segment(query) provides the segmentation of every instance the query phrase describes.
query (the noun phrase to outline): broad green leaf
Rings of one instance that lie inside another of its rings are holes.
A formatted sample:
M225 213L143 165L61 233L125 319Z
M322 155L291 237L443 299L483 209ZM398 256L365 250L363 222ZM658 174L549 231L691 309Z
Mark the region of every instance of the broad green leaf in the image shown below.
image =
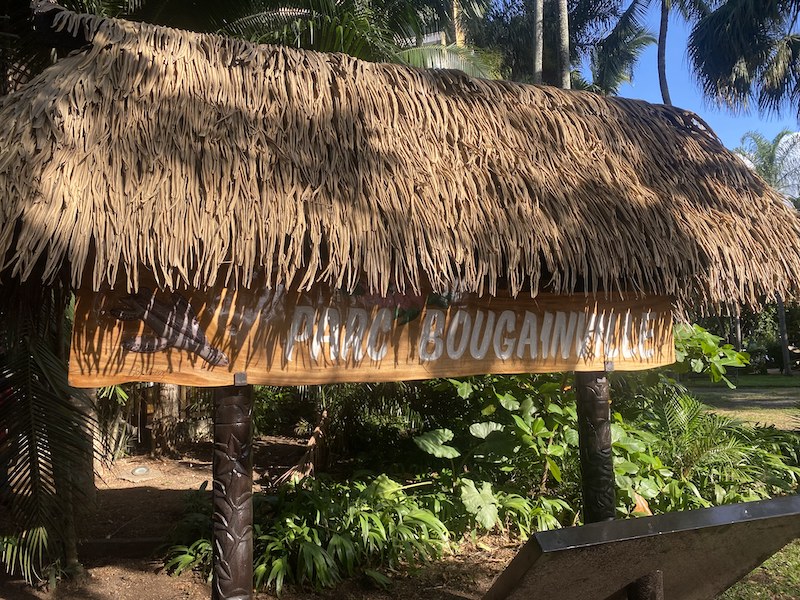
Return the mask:
M621 460L623 461L616 462L614 466L616 472L620 473L629 474L636 474L639 470L639 466L632 462L625 460Z
M476 522L486 529L492 529L498 521L498 513L497 500L491 489L491 484L483 481L480 492L476 487L473 481L468 479L463 479L461 487L461 498L467 511L475 517Z
M550 444L547 449L547 454L551 456L559 457L564 456L565 452L564 446L557 444Z
M555 479L560 483L562 482L562 476L561 471L557 464L548 456L546 459L549 470Z
M413 438L416 445L425 452L439 458L456 458L461 456L460 452L455 448L444 443L450 441L454 438L453 432L448 429L437 429L422 434Z
M469 428L470 433L475 437L481 439L486 439L488 435L494 431L502 431L506 428L502 424L494 422L483 422L481 423L474 423Z
M529 435L534 435L530 427L523 418L516 414L512 414L512 418L519 429L525 433Z
M496 392L495 394L498 400L503 407L507 410L511 411L515 411L520 408L520 404L510 393L500 394Z
M455 386L458 396L463 399L467 399L473 394L474 388L470 381L461 381L454 379L449 379L449 381Z

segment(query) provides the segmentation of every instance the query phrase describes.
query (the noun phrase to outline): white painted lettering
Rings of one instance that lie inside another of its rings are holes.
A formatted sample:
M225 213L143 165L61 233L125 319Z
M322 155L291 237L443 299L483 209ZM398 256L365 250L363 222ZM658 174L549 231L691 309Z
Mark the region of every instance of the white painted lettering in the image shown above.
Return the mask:
M615 359L619 354L617 330L617 325L618 317L612 309L607 316L607 325L604 333L603 342L603 356L605 361L609 361Z
M597 356L598 346L602 341L603 337L604 321L604 313L598 314L592 313L586 326L582 337L580 346L577 350L579 358L592 360Z
M494 326L496 315L494 311L487 311L488 315L482 337L481 336L481 327L484 320L484 311L478 310L476 315L474 328L473 326L470 342L470 353L473 358L477 360L481 360L485 357L492 339L492 333Z
M447 340L447 354L450 359L459 360L464 353L469 342L472 319L470 313L460 308L456 312L448 327ZM461 327L461 334L456 345L456 338L459 327Z
M624 359L630 359L634 356L632 340L632 317L629 309L625 314L623 319L623 323L621 345L621 352Z
M367 347L367 353L370 359L374 361L379 361L383 359L388 352L388 341L384 335L379 348L378 346L378 339L381 333L388 333L392 327L394 313L394 309L382 308L378 310L374 320L371 325L368 338Z
M538 354L537 331L537 315L528 311L526 311L524 316L516 352L517 358L523 358L525 351L525 346L529 346L530 350L529 353L531 359L535 359Z
M540 334L541 348L541 359L548 359L548 351L550 346L551 334L553 326L553 314L550 312L545 312L542 322L541 335Z
M423 321L419 347L419 357L423 362L434 361L440 358L443 352L444 345L443 338L445 318L445 314L442 310L434 309L429 309L426 313Z
M347 315L344 336L342 335L340 355L344 361L348 360L349 351L352 347L353 353L353 360L357 363L362 361L364 355L363 344L369 322L369 316L366 310L361 308L350 308Z
M294 312L289 334L286 345L285 352L286 361L291 362L293 359L293 350L295 343L307 341L312 335L315 312L314 308L307 306L297 306Z
M339 352L340 323L341 321L338 309L330 307L325 307L321 311L316 331L314 335L311 347L311 356L313 360L318 362L323 345L327 344L329 348L330 361L334 361L338 360Z
M516 320L515 313L507 310L502 312L498 319L493 338L493 348L496 357L502 360L506 360L510 358L514 350L515 337L504 337L504 333L514 333Z
M581 357L581 354L584 348L585 342L586 320L587 316L585 312L580 313L576 313L575 341L575 352L577 357Z
M577 313L571 311L568 321L566 312L558 311L556 315L553 334L551 340L550 355L555 359L558 355L558 350L560 345L561 350L560 354L562 359L567 359L570 355L573 338L575 332L577 317Z
M638 342L639 354L640 359L650 359L654 356L655 352L652 342L654 338L654 328L652 314L650 311L642 313L642 319L639 330L639 338Z

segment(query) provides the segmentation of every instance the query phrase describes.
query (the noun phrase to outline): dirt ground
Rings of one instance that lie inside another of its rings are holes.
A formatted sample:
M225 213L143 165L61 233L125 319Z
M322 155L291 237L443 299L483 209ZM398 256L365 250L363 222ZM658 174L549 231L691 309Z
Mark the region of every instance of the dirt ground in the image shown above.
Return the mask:
M168 576L158 558L163 552L165 537L182 514L186 491L200 488L203 481L211 481L211 444L199 446L179 459L154 459L144 456L122 458L98 476L96 506L91 509L81 530L86 539L81 540L80 553L88 574L82 581L62 583L52 592L28 587L21 581L0 574L0 600L207 600L210 596L210 586L195 575ZM394 582L389 590L377 590L365 581L350 581L332 591L318 593L288 589L280 597L285 600L312 598L379 600L394 598L404 600L446 600L479 598L514 554L516 547L499 540L484 540L479 546L463 545L458 555L413 572L391 574ZM258 441L254 453L256 491L286 471L304 452L303 442L289 438L269 437ZM269 594L257 594L259 600L275 597Z

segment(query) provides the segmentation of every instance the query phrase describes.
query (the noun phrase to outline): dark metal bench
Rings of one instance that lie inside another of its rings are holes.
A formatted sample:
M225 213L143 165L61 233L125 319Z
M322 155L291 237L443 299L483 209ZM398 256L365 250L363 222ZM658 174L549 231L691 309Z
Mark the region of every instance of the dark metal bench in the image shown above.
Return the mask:
M552 531L535 533L493 584L483 600L710 600L733 584L793 539L800 537L800 495L769 500L627 520L610 521Z

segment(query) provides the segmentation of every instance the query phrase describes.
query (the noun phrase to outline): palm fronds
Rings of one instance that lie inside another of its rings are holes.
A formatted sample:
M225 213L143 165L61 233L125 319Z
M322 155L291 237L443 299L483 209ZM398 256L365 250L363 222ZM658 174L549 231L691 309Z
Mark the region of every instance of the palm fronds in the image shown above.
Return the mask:
M659 442L657 451L663 462L675 470L682 480L695 483L706 499L715 496L718 503L753 500L767 497L777 489L789 490L796 485L800 470L786 463L783 457L770 446L778 441L769 439L761 430L749 427L735 420L715 413L683 390L676 388L662 394L654 403L658 430L666 432ZM737 492L729 494L723 491L729 488Z
M800 185L800 134L784 128L770 140L757 131L750 131L746 132L741 140L741 146L735 149L736 153L740 154L773 188L789 197L797 196Z
M86 434L93 427L90 416L79 410L71 400L79 393L68 386L65 355L58 347L63 341L64 301L58 289L40 290L31 297L31 289L9 294L6 287L2 311L0 369L4 398L0 406L0 424L8 433L8 442L0 451L0 463L11 465L9 479L11 510L19 533L13 541L6 540L1 558L9 570L18 569L30 582L39 576L39 567L50 558L58 556L63 548L57 542L64 542L71 533L64 526L72 521L65 514L73 510L69 498L79 499L84 484L77 472L92 456L91 438Z
M610 33L595 46L591 53L591 68L593 80L593 89L607 95L616 95L621 84L632 81L634 67L642 53L648 46L656 43L656 37L642 24L646 13L647 0L634 0L623 13Z
M746 109L754 103L760 110L776 112L785 107L800 111L800 35L797 31L800 0L729 0L701 18L692 30L689 41L689 54L697 76L706 94L731 108Z
M396 53L397 61L412 66L422 68L445 69L453 69L460 70L471 76L476 77L490 78L492 74L480 52L473 49L461 47L454 45L431 45L401 49Z

